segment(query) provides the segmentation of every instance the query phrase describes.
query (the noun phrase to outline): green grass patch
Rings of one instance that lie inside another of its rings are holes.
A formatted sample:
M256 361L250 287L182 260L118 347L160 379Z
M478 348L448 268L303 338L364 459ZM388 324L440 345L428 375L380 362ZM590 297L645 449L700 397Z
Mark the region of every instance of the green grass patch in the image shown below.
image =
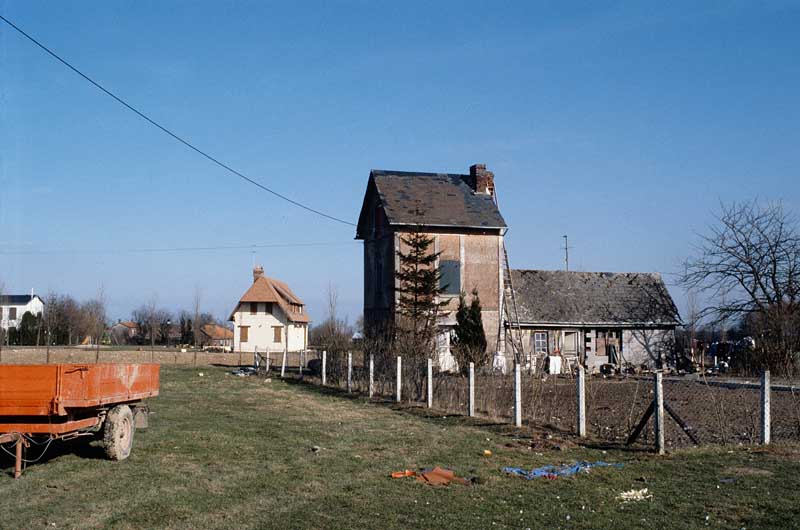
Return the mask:
M20 481L10 478L11 458L2 458L5 473L0 477L0 528L410 528L644 528L674 529L701 528L796 528L800 519L800 458L799 446L710 448L682 451L662 457L636 451L594 449L564 444L565 450L536 451L510 427L374 403L304 384L230 376L224 369L162 368L162 395L151 402L150 429L136 433L133 455L124 462L105 461L100 450L80 440L55 444L42 462L28 467ZM624 468L599 469L573 478L528 481L501 473L503 466L534 467L578 460L624 462ZM460 475L479 477L477 485L434 488L411 479L389 479L390 471L436 466L450 467ZM620 492L647 487L653 499L625 504L616 499ZM482 456L486 448L494 455Z

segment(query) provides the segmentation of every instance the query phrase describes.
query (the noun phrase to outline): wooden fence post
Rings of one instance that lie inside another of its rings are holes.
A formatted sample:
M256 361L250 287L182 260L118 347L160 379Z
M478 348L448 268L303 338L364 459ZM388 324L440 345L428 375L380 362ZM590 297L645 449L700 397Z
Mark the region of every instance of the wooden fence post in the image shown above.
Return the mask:
M520 364L515 362L514 369L514 386L515 404L514 408L515 416L515 427L521 427L522 425L521 394L521 377Z
M322 356L322 363L321 384L324 386L326 383L326 370L327 352L323 349Z
M374 355L370 353L369 358L369 380L368 384L369 388L368 392L369 394L369 398L372 398L374 393Z
M352 392L352 352L348 351L347 358L348 367L347 368L348 371L347 376L347 392L350 393Z
M433 362L431 358L427 358L427 406L429 409L433 407Z
M771 422L770 399L771 388L770 379L770 371L767 370L762 373L761 382L761 444L766 445L770 444L771 436Z
M579 364L577 374L577 433L579 437L586 437L586 414L585 391L585 370L583 366Z
M664 408L663 383L663 375L660 371L655 374L654 402L655 400L655 430L656 446L658 454L663 455L665 452L665 436L664 429L665 425Z
M469 362L468 397L468 413L469 417L475 417L475 379L474 362Z
M396 380L396 400L398 403L401 402L402 377L402 363L401 356L397 356Z

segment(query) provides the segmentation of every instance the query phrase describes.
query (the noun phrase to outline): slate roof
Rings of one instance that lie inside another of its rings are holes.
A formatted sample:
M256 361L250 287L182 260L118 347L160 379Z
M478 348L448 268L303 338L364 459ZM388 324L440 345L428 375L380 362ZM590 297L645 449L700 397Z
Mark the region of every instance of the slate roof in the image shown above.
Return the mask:
M0 295L0 304L5 305L26 305L34 298L38 298L38 295Z
M501 229L507 226L491 195L475 193L468 183L469 175L458 174L371 170L368 194L373 183L390 225L414 225L419 224L427 226L496 229ZM357 237L363 236L362 226L367 214L362 206ZM416 212L417 205L422 213L421 217Z
M512 270L512 279L520 321L525 324L617 325L621 327L668 327L680 325L679 313L660 275L656 273L624 273L524 270Z

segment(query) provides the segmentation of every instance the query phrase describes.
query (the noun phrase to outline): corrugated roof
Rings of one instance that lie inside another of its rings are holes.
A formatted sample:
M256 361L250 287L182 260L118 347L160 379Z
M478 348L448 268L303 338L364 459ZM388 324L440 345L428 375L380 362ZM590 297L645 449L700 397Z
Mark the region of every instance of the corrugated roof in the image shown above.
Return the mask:
M635 326L671 326L680 325L679 313L660 275L656 273L624 273L523 270L512 270L512 278L520 321L525 323L621 325Z
M494 229L506 228L506 224L491 195L475 193L468 183L470 176L459 174L395 171L387 170L371 170L370 180L374 185L390 225L416 225L462 227ZM363 209L359 225L366 219ZM418 207L422 215L416 214Z

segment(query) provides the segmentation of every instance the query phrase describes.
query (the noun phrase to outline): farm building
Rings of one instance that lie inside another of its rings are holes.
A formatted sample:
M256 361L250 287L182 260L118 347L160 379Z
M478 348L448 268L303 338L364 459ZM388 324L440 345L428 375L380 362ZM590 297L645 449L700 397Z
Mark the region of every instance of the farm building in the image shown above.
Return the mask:
M470 174L449 174L376 170L371 171L357 227L356 238L364 241L364 321L367 328L381 327L393 321L397 296L395 272L399 267L398 253L401 249L401 238L419 229L434 239L435 251L441 253L438 263L446 291L442 298L448 302L441 312L438 338L439 364L442 369L454 368L454 362L450 350L450 340L460 293L477 289L482 305L482 318L489 348L494 349L497 343L502 295L501 254L506 224L495 203L493 174L481 164L470 166Z
M400 238L420 230L435 240L434 252L441 252L438 262L446 292L442 297L446 304L439 317L438 362L441 369L454 369L456 364L450 350L459 295L477 289L481 301L483 324L489 350L498 352L499 367L509 368L515 357L507 337L509 326L503 315L504 293L510 293L505 279L504 236L508 228L496 204L494 175L481 164L470 166L469 174L456 174L371 170L357 226L356 238L364 241L364 321L366 329L376 329L394 322L398 294L395 275L399 267L398 253L404 249ZM518 303L525 352L561 356L581 361L591 368L607 364L651 364L670 346L679 318L675 306L659 275L651 274L577 273L554 271L505 271L511 275L511 281Z
M549 355L559 355L568 361L578 360L591 372L607 364L620 368L627 365L652 367L663 361L674 344L674 330L680 323L678 311L660 275L648 273L621 273L526 270L513 270L511 274L526 353L534 353L541 357Z
M233 351L261 352L278 351L301 351L307 348L308 340L308 327L310 320L306 312L304 304L285 283L265 276L261 266L253 268L253 283L242 296L229 318L234 324Z
M12 328L18 328L25 313L29 312L34 316L43 314L44 308L44 303L42 299L32 291L30 295L0 295L0 327L6 331Z
M207 324L200 327L200 345L204 348L221 348L225 350L229 350L233 347L234 333L231 329L215 324Z

